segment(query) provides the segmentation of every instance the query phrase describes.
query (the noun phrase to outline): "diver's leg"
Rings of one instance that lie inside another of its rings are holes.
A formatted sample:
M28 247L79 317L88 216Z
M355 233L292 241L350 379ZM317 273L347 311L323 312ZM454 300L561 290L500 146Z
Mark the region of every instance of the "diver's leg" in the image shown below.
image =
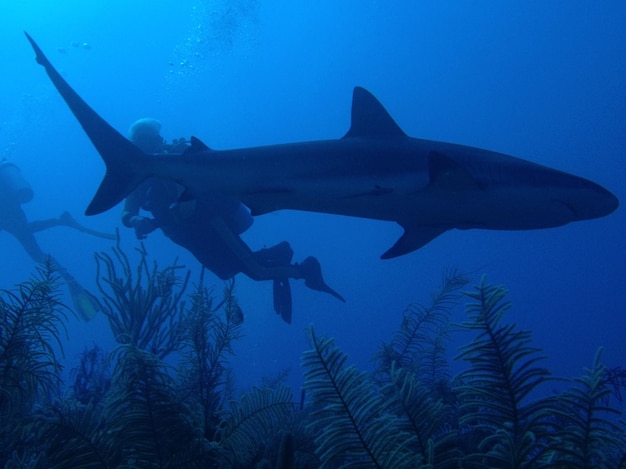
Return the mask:
M283 320L289 324L291 324L292 316L292 303L291 290L289 282L289 279L275 279L273 282L273 304L275 312L280 315Z
M227 246L231 254L237 258L241 266L241 272L256 281L267 280L295 278L302 278L300 271L297 266L286 263L281 265L275 264L275 259L267 264L259 262L259 258L239 236L233 233L221 218L215 218L211 220L211 224L216 231L220 238ZM268 257L267 252L260 255L261 258Z
M37 243L28 224L17 230L12 230L11 233L20 243L31 258L37 263L43 263L49 260L54 271L58 273L67 285L75 310L84 320L92 319L100 309L97 301L93 295L83 288L73 276L52 256L44 252Z
M45 230L53 227L62 226L66 226L91 235L102 238L114 240L116 239L115 235L101 232L87 228L81 225L67 212L63 212L61 217L43 220L37 220L29 222L28 225L30 229L33 233Z
M305 279L305 285L309 288L331 294L344 303L344 298L325 283L322 276L320 263L315 257L307 257L302 264L291 264L290 262L293 252L286 241L276 246L256 253L252 252L248 245L237 235L232 232L220 218L212 219L212 225L221 237L241 263L243 273L254 280L272 280L284 282L291 278L296 279ZM278 263L281 258L287 261L284 263ZM258 262L263 258L266 262Z
M305 280L305 285L314 290L325 292L333 296L343 302L346 300L337 292L326 284L322 276L320 263L315 257L309 256L299 266L302 276Z
M281 266L292 264L291 263L294 254L290 244L286 240L269 248L264 248L258 251L253 252L253 254L259 263L268 266L276 265Z

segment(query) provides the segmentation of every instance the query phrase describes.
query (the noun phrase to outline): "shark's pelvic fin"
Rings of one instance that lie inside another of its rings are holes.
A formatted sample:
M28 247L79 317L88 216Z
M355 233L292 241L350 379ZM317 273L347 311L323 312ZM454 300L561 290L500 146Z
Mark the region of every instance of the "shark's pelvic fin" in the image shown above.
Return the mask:
M397 124L378 100L368 91L361 87L355 87L353 93L353 98L351 116L351 126L349 130L342 138L353 138L392 137L406 137L405 133Z
M448 229L435 226L416 226L402 225L405 231L404 233L392 247L381 256L381 259L388 259L404 255L419 249L431 241L438 236L444 233Z

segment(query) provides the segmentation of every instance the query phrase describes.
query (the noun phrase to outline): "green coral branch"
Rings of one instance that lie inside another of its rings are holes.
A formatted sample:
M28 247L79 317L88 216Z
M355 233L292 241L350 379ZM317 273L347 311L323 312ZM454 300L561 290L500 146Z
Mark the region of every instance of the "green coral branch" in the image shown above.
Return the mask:
M422 378L427 380L430 385L434 386L448 377L445 370L447 363L444 357L446 350L444 339L448 332L450 311L456 306L460 296L460 290L470 281L465 275L456 269L452 269L444 274L441 287L432 296L430 305L410 304L404 312L400 327L390 343L383 344L374 358L380 363L374 374L381 383L388 382L392 362L396 368L411 369Z
M182 280L176 276L176 271L182 267L174 264L159 271L156 261L151 269L148 267L146 250L142 247L139 251L140 258L134 275L128 258L119 245L119 239L117 246L112 249L114 256L104 253L95 253L97 270L96 281L101 297L100 306L107 318L116 340L122 344L130 343L144 350L148 350L162 359L177 349L179 342L179 324L184 306L183 298L189 279L189 270ZM122 270L122 276L118 275L118 268Z
M204 287L201 279L200 283L190 297L190 306L185 313L180 329L180 349L182 356L180 375L182 379L181 390L185 399L199 406L205 435L212 439L219 421L218 414L229 396L225 389L229 378L228 357L233 354L232 343L242 337L242 324L239 317L234 313L239 309L235 293L235 280L227 282L223 292L223 300L214 307L210 291ZM219 315L220 309L225 314Z
M418 455L408 450L415 437L401 431L397 416L389 411L389 403L385 403L379 394L375 392L365 373L360 373L354 366L344 367L348 357L335 347L333 339L317 338L311 327L312 349L303 354L302 363L305 369L305 388L310 394L313 401L312 424L318 431L316 452L322 463L322 468L335 464L343 468L368 466L377 468L392 467L414 467L419 460Z
M607 405L611 390L607 384L606 368L601 361L603 349L600 348L594 358L592 367L586 370L586 374L582 377L574 379L576 386L571 388L563 394L554 399L555 409L555 414L563 419L554 442L559 451L558 463L574 468L603 467L619 467L619 459L621 455L616 451L607 451L608 448L618 448L625 445L624 429L610 419L620 414L617 410Z
M279 385L275 388L256 387L244 394L239 401L232 401L230 409L224 412L224 417L216 437L220 443L221 453L229 467L241 466L246 468L252 462L253 457L263 452L264 447L274 436L279 434L287 428L295 409L290 388L284 385Z
M19 460L25 446L20 440L28 437L23 434L24 427L29 429L27 419L36 405L47 402L57 394L61 383L60 374L62 368L57 355L63 353L61 336L65 329L65 311L69 309L60 300L59 286L61 281L54 271L52 261L38 266L31 279L18 285L15 290L0 290L0 460ZM20 453L11 454L19 449Z
M516 330L515 324L501 326L500 321L512 305L505 299L508 292L502 287L487 284L485 278L472 292L465 294L475 301L466 307L471 321L464 323L462 327L479 333L471 343L461 348L459 358L469 361L472 367L459 375L457 379L461 384L458 388L464 414L459 417L459 425L484 434L480 447L486 453L476 458L486 458L491 464L515 467L529 466L545 448L531 443L544 440L550 431L545 421L545 405L524 404L530 392L549 377L548 370L534 366L542 357L536 355L538 349L529 346L531 336L529 332Z

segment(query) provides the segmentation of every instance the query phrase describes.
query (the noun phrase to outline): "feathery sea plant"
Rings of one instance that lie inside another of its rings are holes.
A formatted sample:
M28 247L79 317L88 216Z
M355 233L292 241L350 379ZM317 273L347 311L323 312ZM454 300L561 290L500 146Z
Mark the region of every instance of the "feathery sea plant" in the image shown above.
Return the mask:
M90 402L101 403L109 389L111 380L107 358L103 350L95 345L92 348L86 349L79 355L79 365L71 371L70 376L73 380L72 391L72 397L85 405Z
M276 437L287 430L295 409L290 388L281 384L274 388L256 387L243 395L239 401L231 401L230 408L223 412L223 419L216 436L220 446L220 453L223 459L222 467L250 467L254 463L266 458L269 450L268 443Z
M103 352L96 347L82 353L80 366L73 371L74 384L72 397L67 398L62 406L56 404L45 407L31 419L40 430L38 439L45 455L44 465L48 467L165 467L177 468L213 467L217 464L220 448L212 441L215 431L207 439L204 421L210 418L216 428L219 422L219 409L211 407L206 417L202 412L198 416L199 402L205 404L201 396L211 396L207 400L221 403L225 395L224 390L213 387L209 393L201 394L202 390L194 386L185 370L178 371L166 365L160 357L130 342L119 346L109 359L105 361ZM179 334L171 337L181 341L195 337L197 346L202 339L211 369L201 368L195 376L202 380L201 372L210 371L206 376L214 387L224 383L227 370L226 354L231 352L231 342L239 337L240 323L240 312L234 292L234 282L229 282L224 291L224 299L214 310L212 299L202 284L191 297L191 307L176 326ZM176 343L176 349L185 352L184 359L200 363L199 348L193 348L189 342ZM109 362L115 364L113 375L109 375L107 369ZM216 310L223 311L225 319L219 318ZM163 295L174 295L172 289Z
M622 368L606 369L597 355L592 368L567 391L553 397L532 399L537 389L549 376L546 370L537 366L538 350L530 346L530 333L501 323L510 306L504 288L489 285L484 281L467 295L472 299L464 328L478 334L471 343L461 348L459 357L467 361L471 367L450 381L445 353L451 310L459 299L458 290L468 281L456 271L448 274L429 307L412 307L406 312L400 330L378 356L381 362L376 379L346 364L348 357L336 348L332 339L317 337L311 328L312 349L302 355L308 403L302 410L293 402L291 391L278 380L245 393L242 398L233 401L228 361L233 341L241 336L242 313L235 296L234 282L226 282L223 301L216 305L202 282L183 304L182 297L190 274L182 281L175 275L179 266L150 270L142 247L138 266L133 267L118 245L112 255L98 254L98 281L109 322L121 344L112 355L113 375L107 375L103 354L96 348L85 351L73 375L74 393L63 401L50 399L60 388L60 366L55 354L61 349L60 337L65 307L59 302L56 277L48 265L39 268L37 277L0 296L0 463L9 467L157 467L170 468L231 467L422 467L595 467L626 467L626 426L608 396L624 387ZM167 367L162 360L173 350L181 352L179 369Z
M140 258L134 275L129 259L120 247L119 242L112 250L114 256L104 253L95 253L97 269L96 282L101 295L100 306L107 318L116 340L122 344L130 344L163 358L176 350L179 344L179 325L184 307L183 297L189 280L189 270L182 280L175 274L177 270L183 268L175 263L159 271L156 261L150 269L147 260L147 253L143 246L139 250ZM120 267L121 274L117 272Z
M116 446L120 448L123 465L127 467L207 467L214 462L215 450L205 439L190 409L182 402L177 387L170 371L158 357L130 344L119 346L115 353L118 355L112 379L111 390L107 398L105 410L107 429L111 436L117 439Z
M606 367L600 362L603 350L601 347L595 355L592 368L586 370L586 375L575 379L576 385L554 399L555 415L561 417L561 424L552 438L557 457L551 463L564 467L573 468L620 467L625 461L626 447L625 425L618 425L612 417L619 415L619 411L608 405L611 392L607 378Z
M442 402L440 397L432 394L431 389L419 381L413 372L402 369L396 369L394 364L390 371L390 381L382 387L381 392L384 399L390 403L390 410L400 417L399 422L399 429L416 437L410 449L417 452L430 467L455 467L462 454L455 446L453 440L456 436L455 429L449 426L450 407Z
M45 467L51 468L78 467L88 469L116 467L122 462L120 448L115 439L105 426L102 406L91 402L85 405L76 400L67 399L59 405L49 405L41 412L35 415L33 419L39 431L38 440L45 443Z
M401 430L399 418L389 411L390 404L375 390L373 384L368 378L368 374L360 372L353 366L346 367L347 356L335 347L333 339L317 338L312 327L311 336L313 348L303 353L302 364L305 369L305 387L312 400L311 425L316 431L316 452L321 461L323 467L339 467L343 468L362 467L387 468L415 467L420 461L419 455L410 450L415 437Z
M433 294L430 305L411 304L405 309L400 327L389 344L383 344L374 358L379 364L375 372L376 378L382 383L388 382L392 364L397 369L412 370L422 380L432 387L437 387L441 382L449 377L446 371L447 366L445 340L448 330L450 311L456 306L460 297L460 291L470 280L455 268L444 274L441 288Z
M52 263L48 262L36 267L36 272L30 280L21 283L13 290L4 290L0 292L0 460L7 460L22 438L25 421L35 404L48 401L57 394L61 381L59 376L61 369L57 353L63 354L61 335L65 330L64 324L67 307L61 302L59 290L60 280L53 270ZM18 460L21 455L17 454L12 457Z
M544 358L536 354L540 351L529 346L531 335L529 331L518 331L515 324L501 325L501 319L511 306L510 302L505 300L508 291L502 287L487 284L484 277L482 282L471 292L465 294L475 301L466 306L470 320L461 326L478 334L471 343L461 348L459 357L469 362L472 366L456 378L461 384L457 389L464 414L460 416L459 425L480 438L479 448L481 452L469 458L467 463L474 461L494 467L531 467L544 450L541 445L549 433L546 417L551 410L544 400L528 404L529 394L549 377L549 371L534 365Z
M232 343L241 337L242 318L235 294L235 280L227 282L223 292L223 300L215 306L209 290L204 286L202 276L200 282L190 297L190 307L185 311L180 330L180 350L182 355L181 370L181 390L193 406L199 406L205 437L212 438L219 423L218 415L229 395L226 391L229 377L228 356L233 354Z

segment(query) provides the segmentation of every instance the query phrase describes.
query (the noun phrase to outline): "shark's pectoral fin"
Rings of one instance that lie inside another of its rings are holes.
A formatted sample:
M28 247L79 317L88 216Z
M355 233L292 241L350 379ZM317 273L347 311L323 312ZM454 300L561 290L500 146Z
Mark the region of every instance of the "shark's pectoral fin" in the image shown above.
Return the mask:
M409 253L422 247L447 230L446 228L432 226L410 226L402 224L405 232L393 246L381 256L381 259L388 259L400 256Z

